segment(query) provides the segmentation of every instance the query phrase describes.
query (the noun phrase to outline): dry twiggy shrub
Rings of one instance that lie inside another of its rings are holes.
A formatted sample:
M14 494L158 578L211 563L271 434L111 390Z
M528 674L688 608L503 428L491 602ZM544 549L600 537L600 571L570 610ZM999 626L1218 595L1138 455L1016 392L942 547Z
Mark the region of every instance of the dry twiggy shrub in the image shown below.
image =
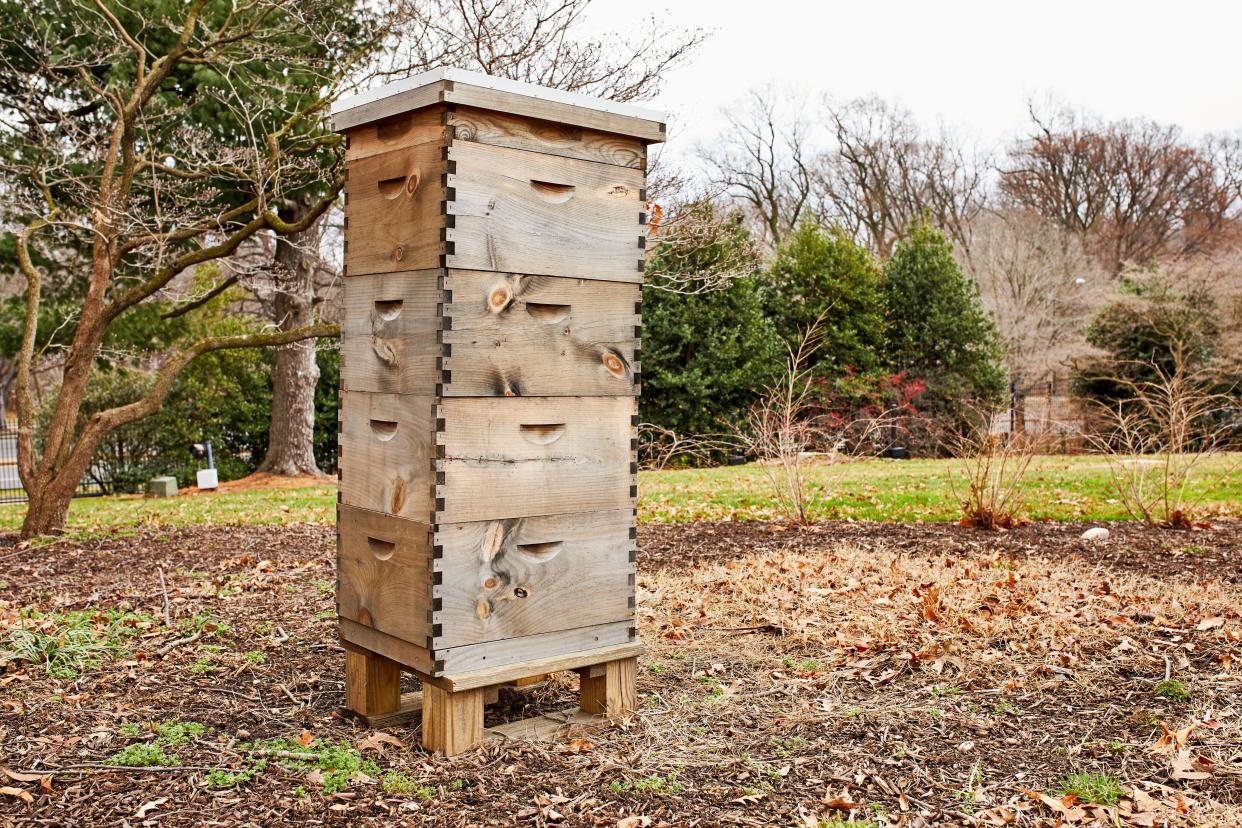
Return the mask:
M735 437L745 452L757 459L767 478L780 511L788 520L800 524L810 524L817 503L825 499L826 493L836 490L844 473L843 465L871 451L884 423L882 418L833 421L818 411L814 397L814 374L810 360L823 344L825 333L823 323L832 305L828 305L808 328L796 347L787 346L788 359L781 379L767 389L750 409L743 423L734 426ZM810 486L808 467L827 463L843 469L839 475L817 475L817 488Z
M1024 506L1022 485L1037 448L1036 440L1025 432L994 433L990 428L996 417L996 411L979 409L973 412L966 429L948 438L946 442L951 454L957 461L960 474L950 474L950 487L961 504L963 515L961 524L991 530L1014 528L1021 523Z
M1098 410L1103 427L1088 436L1089 442L1107 458L1111 485L1124 507L1137 520L1174 528L1192 527L1195 499L1189 487L1204 459L1221 453L1227 438L1227 412L1237 412L1238 400L1214 390L1213 377L1206 372L1191 370L1181 349L1175 350L1170 369L1154 362L1155 380L1120 380L1132 396L1114 405L1101 405Z
M645 470L662 470L679 463L690 465L708 465L720 455L735 452L738 448L737 441L729 435L714 434L698 435L681 435L671 429L651 423L641 423L638 428L639 442L639 466Z

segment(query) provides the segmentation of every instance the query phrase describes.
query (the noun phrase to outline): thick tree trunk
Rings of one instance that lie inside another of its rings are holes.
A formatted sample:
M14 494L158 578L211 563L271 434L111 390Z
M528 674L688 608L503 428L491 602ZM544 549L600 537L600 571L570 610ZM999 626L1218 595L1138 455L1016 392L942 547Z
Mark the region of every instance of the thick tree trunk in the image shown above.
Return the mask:
M53 483L30 492L26 514L21 529L21 537L26 538L53 533L62 530L66 523L68 510L76 484L66 491L64 487Z
M315 389L320 374L316 359L317 340L306 339L276 349L271 374L273 393L268 449L259 471L286 476L321 475L314 454ZM282 332L302 327L313 323L314 299L314 248L318 244L319 226L317 221L306 232L278 239L275 257L278 271L276 278L278 289L271 302L272 317Z

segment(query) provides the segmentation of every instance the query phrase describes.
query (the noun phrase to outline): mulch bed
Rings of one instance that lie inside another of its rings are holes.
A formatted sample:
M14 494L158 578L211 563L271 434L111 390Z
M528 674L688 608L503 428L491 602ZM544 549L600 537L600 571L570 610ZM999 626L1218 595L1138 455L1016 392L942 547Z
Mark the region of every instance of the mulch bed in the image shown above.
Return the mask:
M391 729L392 740L367 741L368 731L343 711L343 658L334 637L332 526L222 527L166 530L38 547L0 546L0 650L7 630L41 623L18 615L111 609L138 612L120 648L67 678L20 660L0 669L0 773L0 825L426 825L821 826L835 819L899 825L1092 823L1242 825L1242 588L1242 522L1225 520L1191 533L1112 523L1107 543L1082 542L1083 524L1036 523L996 534L954 526L831 522L802 529L758 522L647 526L639 530L639 629L650 652L640 661L640 712L618 729L570 731L552 742L496 742L450 761L420 750L417 725ZM272 738L362 746L362 756L418 786L389 792L366 776L329 795L318 776L277 762L235 787L210 787L207 774L252 767L251 741ZM202 724L203 733L170 748L176 767L118 768L114 758L129 745L154 738L143 726L173 720ZM1124 784L1125 796L1110 812L1050 795L1068 771L1105 770ZM528 694L509 694L488 721L562 709L574 701L573 679L560 675ZM1166 672L1185 682L1193 697L1179 701L1152 696L1152 684Z
M915 554L931 551L952 556L996 554L1017 558L1044 557L1060 560L1075 560L1112 569L1159 576L1181 574L1218 578L1228 584L1242 584L1242 519L1221 519L1189 531L1166 530L1134 522L1065 523L1048 521L1028 523L1011 530L993 532L945 523L910 524L843 521L824 521L807 527L767 522L733 522L649 525L640 529L641 557L649 566L675 565L687 561L753 554L827 543L850 543L865 549L882 546ZM1111 535L1106 543L1081 539L1082 532L1091 527L1106 527Z

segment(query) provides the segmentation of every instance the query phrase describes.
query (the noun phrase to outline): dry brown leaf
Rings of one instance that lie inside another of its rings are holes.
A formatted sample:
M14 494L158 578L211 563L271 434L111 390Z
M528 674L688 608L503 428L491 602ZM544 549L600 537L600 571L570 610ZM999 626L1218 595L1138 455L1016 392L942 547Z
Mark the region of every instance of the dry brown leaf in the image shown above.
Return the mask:
M1209 617L1200 621L1196 628L1198 631L1206 631L1214 628L1223 627L1225 622L1225 619L1221 617Z
M314 740L314 736L307 730L303 730L296 740L301 746L309 746Z
M621 818L617 823L616 828L646 828L653 823L650 817L638 815Z
M851 800L846 795L838 795L824 800L824 804L830 809L843 811L847 811L859 808L860 804Z
M149 812L159 807L168 801L168 797L164 797L148 801L139 807L134 817L136 819L144 818Z
M378 752L383 752L383 745L391 745L400 748L405 748L407 744L397 737L383 731L376 731L358 742L355 746L356 750L360 753L369 750L374 750Z
M1062 820L1068 823L1081 822L1086 816L1086 812L1082 809L1075 806L1075 797L1070 795L1060 799L1032 790L1024 789L1023 793L1044 805L1059 815Z
M1212 763L1203 757L1190 755L1187 751L1174 756L1171 761L1172 769L1171 778L1181 780L1203 780L1211 777Z
M1197 723L1180 730L1174 731L1169 728L1167 724L1161 722L1163 734L1152 747L1153 752L1162 752L1173 753L1178 751L1188 743L1191 735L1197 727Z
M573 754L577 754L590 751L596 747L595 743L583 738L573 738L566 744L563 752Z
M7 768L0 767L0 772L14 780L24 782L35 781L40 779L46 774L35 772L21 772L13 771Z
M20 788L6 786L0 788L0 795L17 797L28 804L33 804L34 798L28 791Z
M1012 824L1017 821L1017 811L1012 808L1004 806L999 806L979 813L978 816L980 819L987 820L991 825L1000 826Z

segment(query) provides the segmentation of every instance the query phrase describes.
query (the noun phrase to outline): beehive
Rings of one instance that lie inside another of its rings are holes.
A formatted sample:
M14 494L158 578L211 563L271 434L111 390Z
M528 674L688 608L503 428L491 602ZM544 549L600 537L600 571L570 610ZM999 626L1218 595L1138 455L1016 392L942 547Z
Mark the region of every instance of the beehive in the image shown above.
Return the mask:
M334 110L336 129L347 135L345 266L342 331L338 537L338 615L347 655L347 705L370 716L397 708L399 669L414 671L423 681L424 744L450 754L479 741L485 687L557 669L578 669L583 676L583 710L617 712L633 701L636 400L640 383L640 295L646 234L645 148L664 137L660 115L649 110L444 68L344 101Z

